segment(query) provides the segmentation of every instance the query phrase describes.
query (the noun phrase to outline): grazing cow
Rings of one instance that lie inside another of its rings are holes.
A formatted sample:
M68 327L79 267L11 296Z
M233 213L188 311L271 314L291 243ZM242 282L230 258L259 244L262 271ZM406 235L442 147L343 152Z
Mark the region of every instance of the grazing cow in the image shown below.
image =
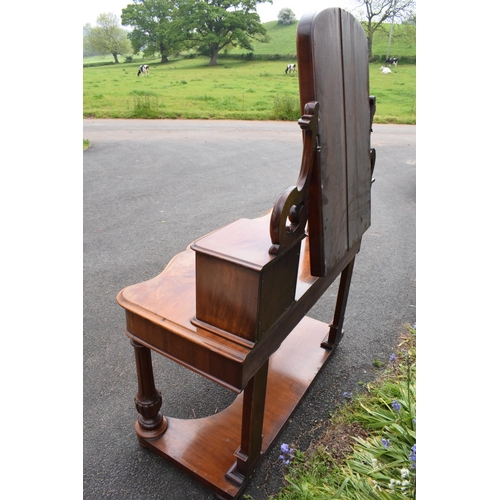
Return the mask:
M390 65L397 66L398 62L398 58L389 58L387 59L386 59L385 63Z
M391 72L391 70L387 67L382 66L380 69L381 73L384 74L390 74Z
M285 71L286 74L291 72L293 71L297 71L296 64L288 64Z
M149 66L147 65L140 65L137 75L138 76L140 76L142 74L149 75Z

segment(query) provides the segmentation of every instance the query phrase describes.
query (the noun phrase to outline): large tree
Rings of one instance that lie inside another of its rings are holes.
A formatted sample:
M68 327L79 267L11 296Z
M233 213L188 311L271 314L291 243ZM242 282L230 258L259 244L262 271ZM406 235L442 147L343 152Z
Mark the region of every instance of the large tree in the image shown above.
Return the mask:
M403 22L415 15L416 0L354 0L357 10L365 21L366 19L365 30L367 35L369 56L372 57L372 46L374 33L381 27L383 23L394 22Z
M84 26L84 50L89 53L104 55L109 54L113 55L115 63L118 63L118 55L123 55L130 54L132 50L130 42L127 37L127 31L121 28L116 15L111 13L101 14L97 17L95 28L88 24Z
M283 8L279 11L278 16L278 24L286 25L295 24L297 20L296 19L295 15L291 9L289 8Z
M179 1L171 0L133 0L133 4L129 4L122 11L122 25L126 26L130 26L134 29L129 35L135 55L141 51L146 56L153 56L159 52L162 64L168 62L168 57L179 51L182 47L184 35L177 27L173 25L173 20L177 13Z
M238 46L251 51L253 50L252 41L257 40L264 43L269 40L266 30L261 23L260 18L256 11L256 6L261 3L272 2L272 0L180 0L179 5L179 13L176 24L180 30L184 32L190 44L202 54L210 57L209 66L216 65L219 52L229 46Z

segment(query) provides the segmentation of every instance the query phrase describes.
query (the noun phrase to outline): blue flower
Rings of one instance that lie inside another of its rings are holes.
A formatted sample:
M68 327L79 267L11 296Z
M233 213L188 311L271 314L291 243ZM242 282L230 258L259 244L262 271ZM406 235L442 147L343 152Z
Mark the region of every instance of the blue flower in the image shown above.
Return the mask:
M281 452L284 453L289 453L290 449L288 444L283 443L281 446Z
M391 362L395 362L396 360L396 355L393 353L392 353L389 358L390 363Z
M396 400L395 399L392 403L392 408L397 412L399 412L401 409L401 404Z
M281 454L279 455L279 459L282 460L285 465L289 465L291 460L294 458L293 452L294 452L293 448L291 448L288 444L284 443L280 446Z
M386 448L388 448L390 445L390 440L383 438L382 439L382 445Z
M348 399L352 398L352 393L350 392L346 392L348 391L345 392L342 394L344 398Z
M414 444L411 449L411 451L409 455L409 458L410 462L414 462L410 465L412 469L416 467L416 444Z

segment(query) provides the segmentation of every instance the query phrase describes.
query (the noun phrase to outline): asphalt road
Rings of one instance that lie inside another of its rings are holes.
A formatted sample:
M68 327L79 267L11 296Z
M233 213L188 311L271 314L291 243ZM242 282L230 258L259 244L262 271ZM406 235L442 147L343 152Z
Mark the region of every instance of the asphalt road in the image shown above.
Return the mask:
M84 381L83 450L85 499L213 499L212 493L172 465L140 447L134 433L136 414L133 400L137 387L133 349L124 333L125 315L114 299L122 288L154 277L162 271L173 256L186 248L191 241L239 218L265 215L283 189L296 183L301 159L301 132L296 122L83 120L83 135L92 145L83 153L84 217ZM344 401L342 394L359 390L378 373L373 360L387 360L405 323L416 323L416 230L416 128L412 126L373 125L372 144L377 149L376 180L372 187L372 225L364 236L360 252L356 260L344 326L345 335L335 355L324 368L251 479L246 492L255 500L266 499L283 485L283 469L278 459L280 442L306 450L332 412ZM156 384L163 394L163 412L167 417L190 418L207 416L229 405L235 394L153 353ZM311 311L310 316L325 322L331 321L336 293L335 283Z

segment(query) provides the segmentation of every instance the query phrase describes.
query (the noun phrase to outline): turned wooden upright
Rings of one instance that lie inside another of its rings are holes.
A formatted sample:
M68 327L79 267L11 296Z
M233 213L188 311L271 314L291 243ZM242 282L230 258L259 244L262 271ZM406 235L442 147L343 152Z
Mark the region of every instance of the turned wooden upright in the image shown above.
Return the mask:
M370 194L375 155L370 146L370 133L376 101L369 96L367 41L361 25L348 13L337 7L303 16L297 28L297 49L301 106L305 113L299 120L303 138L303 151L297 184L282 191L269 214L260 218L239 220L197 240L173 259L159 276L146 282L127 287L118 294L117 301L126 310L126 332L135 350L139 389L134 401L139 415L135 428L140 444L172 462L213 490L221 498L233 499L241 495L252 472L342 337L342 327L354 262L363 234L370 225ZM203 419L185 420L164 417L162 410L162 397L155 384L151 358L151 349L238 393L233 404L219 413ZM340 281L333 321L327 325L305 315L340 274Z

